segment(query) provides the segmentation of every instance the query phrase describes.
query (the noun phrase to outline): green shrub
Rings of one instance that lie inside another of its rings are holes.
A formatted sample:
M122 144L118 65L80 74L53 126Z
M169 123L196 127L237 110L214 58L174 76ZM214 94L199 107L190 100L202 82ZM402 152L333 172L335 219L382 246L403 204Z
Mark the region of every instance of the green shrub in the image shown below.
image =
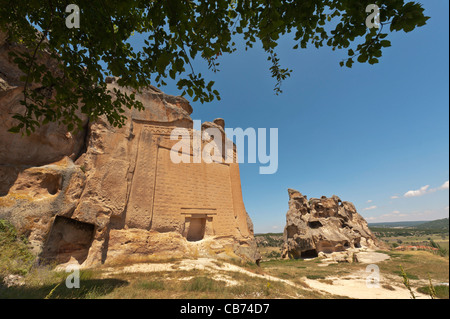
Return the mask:
M276 251L273 251L269 253L265 256L268 258L281 258L281 253Z
M145 281L138 283L137 287L146 290L156 290L160 291L165 290L165 287L164 282L160 281Z
M408 278L414 280L419 280L419 277L417 275L411 274L407 274ZM393 271L393 273L398 275L402 277L404 277L404 275L402 271L401 270L399 271Z
M402 266L398 266L400 267L400 273L403 279L403 283L404 285L409 291L412 299L416 299L416 297L414 293L410 284L409 277L411 277L411 275L410 274L408 278L408 274L405 271Z
M16 230L10 222L0 219L0 278L10 274L14 274L24 276L29 272L35 260L35 257L30 250L26 238L18 235Z
M445 285L435 285L437 286L433 286L435 293L436 297L442 299L449 299L449 286ZM424 294L430 294L430 286L423 286L416 289L420 292Z
M431 247L438 249L434 252L437 254L442 257L445 257L449 255L449 250L445 248L441 247L441 245L432 240L430 242Z
M210 292L219 291L223 289L222 285L221 285L214 280L207 277L202 276L200 277L196 277L192 279L185 283L183 287L185 291L202 292Z

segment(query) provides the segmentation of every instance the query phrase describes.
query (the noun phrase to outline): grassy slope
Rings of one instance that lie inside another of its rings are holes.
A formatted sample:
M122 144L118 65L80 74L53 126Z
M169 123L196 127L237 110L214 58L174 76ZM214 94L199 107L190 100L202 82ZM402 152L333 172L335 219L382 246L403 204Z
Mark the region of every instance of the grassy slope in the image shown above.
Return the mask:
M103 269L81 271L81 289L69 289L65 287L66 273L53 271L49 268L31 267L33 261L24 241L18 237L10 226L3 224L0 234L1 245L0 254L0 268L4 276L10 273L23 275L26 283L24 286L7 288L0 285L0 298L167 298L330 298L339 298L309 289L304 282L305 277L313 280L330 281L330 277L344 278L359 272L364 272L367 265L358 263L350 264L345 263L333 264L322 267L320 259L298 260L284 260L276 259L260 263L261 267L248 264L242 268L257 274L265 274L294 282L296 286L289 285L282 282L253 277L242 273L220 271L214 275L199 270L145 273L125 273L106 276ZM414 289L426 287L429 275L434 283L449 282L449 259L424 251L392 252L387 252L392 259L378 263L381 273L388 285L402 285L402 279L400 275L400 265L404 268L410 279ZM228 287L224 281L218 280L216 275L225 276L237 284Z
M344 279L358 273L365 272L367 265L358 263L350 264L345 263L331 264L323 267L319 259L307 260L274 260L261 263L261 268L254 265L246 265L242 267L257 274L266 274L291 281L297 285L297 288L282 282L253 277L241 273L220 271L214 275L210 273L196 270L186 271L182 270L167 272L139 273L124 273L105 276L104 272L100 269L93 271L82 271L81 289L67 289L64 284L64 274L55 273L46 282L30 281L24 286L6 289L0 289L0 298L46 298L54 288L50 298L185 298L189 299L204 298L247 298L251 299L276 298L339 298L339 297L310 290L304 282L303 278L329 282L331 277L338 277ZM449 274L449 260L424 251L415 251L411 252L387 252L392 259L378 263L384 285L402 287L402 279L400 275L400 266L402 266L410 279L414 291L421 287L427 287L429 275L434 283L448 282ZM225 282L217 279L217 275L228 278L238 284L227 286Z
M445 218L431 221L413 221L397 222L375 223L369 223L368 225L371 229L373 228L378 229L382 228L395 229L395 228L402 229L408 229L425 230L439 232L449 232L449 218Z
M23 238L17 235L16 231L12 225L8 222L0 219L0 284L3 280L3 277L11 274L25 276L29 271L34 261L34 257L28 248L27 241Z
M439 230L443 232L449 232L449 218L444 218L446 219L441 219L428 222L416 226L417 229L434 229Z

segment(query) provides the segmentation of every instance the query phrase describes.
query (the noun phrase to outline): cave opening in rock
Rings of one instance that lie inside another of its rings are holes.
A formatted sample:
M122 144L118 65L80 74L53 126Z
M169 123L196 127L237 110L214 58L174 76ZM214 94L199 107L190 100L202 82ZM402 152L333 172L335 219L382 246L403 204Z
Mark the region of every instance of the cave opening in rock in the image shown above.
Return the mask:
M313 229L315 229L319 228L323 226L321 222L319 221L309 221L308 224L309 227Z
M62 176L58 174L45 174L42 179L41 183L41 187L47 190L50 195L54 195L58 193L61 189L62 185Z
M287 236L288 238L292 238L293 236L299 232L298 228L294 225L289 225L286 230Z
M69 218L60 216L56 216L40 257L43 263L52 263L50 262L63 263L67 262L72 258L76 259L79 264L82 264L86 259L94 236L95 226L92 224L82 222Z
M301 258L313 258L318 257L318 253L316 249L309 249L311 250L306 250L301 252Z
M187 240L190 241L199 241L203 239L205 234L206 222L206 218L198 218L192 217L190 220L188 233L187 234Z

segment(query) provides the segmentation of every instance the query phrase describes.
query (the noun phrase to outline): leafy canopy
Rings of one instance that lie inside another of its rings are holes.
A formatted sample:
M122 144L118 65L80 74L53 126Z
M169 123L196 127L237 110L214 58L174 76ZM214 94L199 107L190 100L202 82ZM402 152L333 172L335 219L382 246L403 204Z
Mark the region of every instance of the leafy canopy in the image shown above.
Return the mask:
M212 72L217 72L221 54L236 52L235 38L239 35L243 37L246 50L259 41L271 62L270 72L276 81L275 94L281 93L281 82L290 75L291 70L281 67L276 51L279 38L288 33L294 35L293 49L306 48L309 44L318 48L325 45L337 49L348 49L348 57L340 62L341 66L351 67L354 62L374 64L379 62L383 49L391 45L388 36L389 32L402 30L408 32L426 24L427 18L420 4L401 0L215 0L75 0L71 1L53 0L0 0L0 28L8 33L8 41L21 43L30 49L26 52L14 54L14 60L24 73L25 90L22 103L26 108L26 113L14 115L19 124L10 131L29 133L42 124L54 121L67 125L70 131L81 125L79 110L93 120L104 114L112 125L121 126L124 122L124 107L141 109L143 105L135 100L134 94L127 94L120 90L109 91L105 81L107 76L119 77L118 84L139 91L150 84L164 87L168 78L175 80L182 94L204 103L220 98L219 92L214 89L214 82L195 72L193 59L202 58ZM37 63L36 54L42 50L48 50L59 63L59 72L51 72L43 65ZM64 11L69 3L75 3L80 9L80 28L66 28L66 18L71 14ZM366 25L366 7L373 3L380 8L380 27L369 29ZM136 32L146 36L144 48L137 50L130 45L129 40ZM41 83L41 89L30 90L31 83Z

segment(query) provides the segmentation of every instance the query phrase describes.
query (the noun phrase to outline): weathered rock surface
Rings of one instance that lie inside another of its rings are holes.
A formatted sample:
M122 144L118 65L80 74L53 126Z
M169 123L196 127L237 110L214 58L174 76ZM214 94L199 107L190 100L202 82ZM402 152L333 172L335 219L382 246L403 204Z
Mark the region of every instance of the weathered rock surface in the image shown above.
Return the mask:
M330 199L324 196L320 199L314 198L309 199L296 190L289 189L289 209L286 215L286 226L284 232L284 238L283 257L297 258L310 257L315 257L322 253L331 253L364 247L371 248L375 248L377 244L376 238L371 232L362 216L358 214L355 207L352 203L340 200L340 198L334 195Z
M103 117L94 123L87 123L84 131L72 136L64 127L53 124L43 126L30 136L23 137L6 131L13 125L12 113L21 111L20 100L23 88L18 71L8 58L7 51L17 49L16 45L9 44L0 32L0 218L10 220L22 234L26 235L40 260L58 263L76 262L87 267L107 262L122 261L132 258L158 255L168 257L217 256L231 258L238 257L255 261L259 259L251 222L243 204L238 163L175 163L171 160L172 146L179 141L170 139L173 129L184 129L184 134L192 140L193 134L192 108L186 98L167 95L155 87L149 87L135 96L146 107L142 112L126 109L127 122L122 128L111 127ZM214 126L223 130L224 121L220 119L202 128ZM108 81L108 89L119 88L111 77ZM186 149L189 157L193 158L193 145ZM201 140L201 148L210 140L206 138Z
M12 117L15 113L24 114L26 108L19 103L23 98L24 83L19 79L24 75L9 55L10 51L16 53L23 51L22 46L8 42L6 34L0 31L0 139L0 165L7 165L11 163L18 165L38 166L47 164L62 160L66 156L75 159L81 152L84 144L85 130L81 130L76 133L69 133L66 128L55 123L51 123L41 126L26 139L22 139L21 134L11 134L6 131L18 123ZM49 71L53 73L58 72L57 64L51 58L50 54L44 51L39 51L36 55L36 64L45 64ZM37 90L42 89L42 87L33 83L28 90ZM87 118L83 123L87 125Z

